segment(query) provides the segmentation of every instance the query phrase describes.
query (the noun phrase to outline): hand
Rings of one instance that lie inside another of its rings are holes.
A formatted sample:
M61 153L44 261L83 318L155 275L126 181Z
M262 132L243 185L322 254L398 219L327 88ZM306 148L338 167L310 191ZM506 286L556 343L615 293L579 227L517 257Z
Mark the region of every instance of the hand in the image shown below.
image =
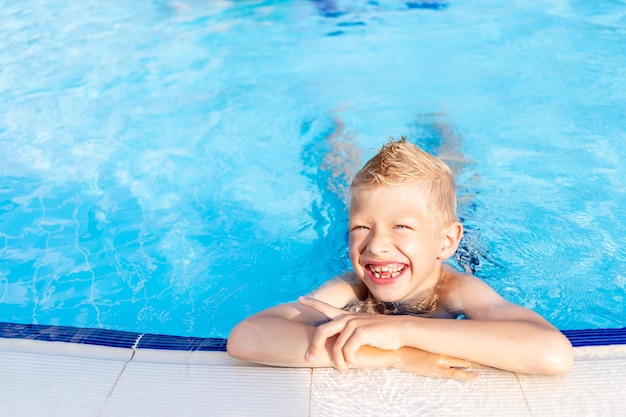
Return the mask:
M306 355L307 361L313 361L318 351L326 345L328 339L337 336L332 347L332 359L337 369L343 370L353 367L358 367L357 352L362 346L366 345L385 350L394 351L404 346L400 329L402 323L405 318L401 316L389 316L373 314L347 312L310 297L300 297L299 302L327 316L331 321L317 327Z
M415 348L405 347L396 352L397 359L394 363L393 367L399 370L423 376L449 378L461 381L465 381L474 380L477 375L468 369L475 364L465 360L437 354L420 350Z

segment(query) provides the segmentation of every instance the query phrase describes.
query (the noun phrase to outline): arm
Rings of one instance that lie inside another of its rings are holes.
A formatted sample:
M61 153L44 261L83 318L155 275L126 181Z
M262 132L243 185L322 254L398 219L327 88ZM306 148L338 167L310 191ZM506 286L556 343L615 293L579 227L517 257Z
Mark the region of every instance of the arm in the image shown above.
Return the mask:
M246 319L237 325L229 335L227 343L227 351L232 357L264 364L278 366L305 367L321 367L332 366L330 355L326 349L321 349L315 361L310 363L305 360L305 353L316 329L311 323L323 321L325 317L315 311L294 303L290 303L270 308ZM326 345L332 345L332 339L326 340Z
M239 323L232 331L228 338L227 349L230 355L236 358L271 365L280 366L327 367L332 365L331 353L326 349L321 349L314 361L307 362L305 355L316 329L315 324L327 321L327 317L320 312L297 303L291 303L273 307L252 316ZM335 279L324 285L315 291L312 296L339 309L357 296L358 287L353 283L340 279ZM387 366L390 358L379 358L379 365ZM332 338L325 342L326 346L332 346Z
M316 356L307 358L305 354L316 330L314 326L298 321L311 314L310 309L294 303L271 308L245 320L235 327L228 338L227 351L232 357L273 366L300 367L331 367L337 365L333 360L333 348L336 337L328 338L323 349L318 350ZM385 350L365 345L360 347L356 353L356 363L352 368L394 368L419 375L451 378L459 380L472 380L476 375L464 369L472 366L468 361L436 354L408 347L403 347L396 350ZM291 316L293 320L286 318Z
M327 316L313 309L298 303L289 303L268 309L246 319L235 327L228 338L227 349L230 356L240 359L275 366L304 367L328 367L335 366L333 347L337 337L329 337L324 342L324 346L318 350L315 357L307 357L306 353L317 329L314 324L327 321ZM369 346L361 346L355 354L360 368L394 368L422 375L447 377L463 380L471 379L473 374L457 368L466 368L471 365L466 361L447 357L407 347L401 348L396 351L380 349ZM328 294L328 289L334 285L326 286L314 294L333 302L339 302L346 287L337 287Z
M323 313L334 320L319 327L315 333L309 351L309 356L316 357L321 344L333 337L333 354L340 367L350 366L359 360L354 355L363 344L389 350L396 350L403 346L410 347L515 372L541 374L562 374L571 370L573 354L571 344L562 334L537 314L527 309L507 302L487 285L474 277L458 276L450 278L452 291L444 289L446 308L465 313L471 320L431 319L407 316L389 316L358 314L347 314L310 298L304 299L303 303Z
M516 319L449 320L419 319L407 321L401 325L403 333L407 335L406 344L445 355L455 356L488 366L520 373L555 375L567 373L571 369L573 358L572 347L568 340L559 332L534 320L530 314L520 321L518 314ZM521 307L501 305L497 308L498 312L508 315Z
M458 309L464 313L470 320L434 320L420 319L404 323L403 333L407 336L406 344L446 355L455 356L486 365L515 372L553 375L566 373L571 369L573 360L573 351L569 340L541 316L530 310L506 301L484 282L474 277L454 274L451 278L452 288L449 303L456 303Z

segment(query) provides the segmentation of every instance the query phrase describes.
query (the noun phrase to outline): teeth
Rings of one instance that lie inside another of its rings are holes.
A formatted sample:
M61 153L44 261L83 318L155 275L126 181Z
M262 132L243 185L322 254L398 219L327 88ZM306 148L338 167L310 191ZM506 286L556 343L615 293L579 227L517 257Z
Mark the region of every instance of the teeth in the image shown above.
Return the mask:
M376 278L381 279L387 279L396 277L403 271L405 266L402 264L393 263L395 264L391 264L383 266L370 265L370 269L372 273Z
M388 265L384 266L380 266L370 265L370 269L375 272L396 272L400 271L404 269L404 265L395 263Z

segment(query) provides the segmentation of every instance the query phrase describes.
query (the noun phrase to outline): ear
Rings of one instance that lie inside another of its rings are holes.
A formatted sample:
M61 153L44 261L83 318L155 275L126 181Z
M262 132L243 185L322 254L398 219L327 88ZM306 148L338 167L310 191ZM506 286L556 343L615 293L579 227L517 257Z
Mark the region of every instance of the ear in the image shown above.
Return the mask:
M460 222L454 222L451 224L442 231L441 238L441 246L438 255L438 259L443 260L450 258L456 250L463 234L463 227Z

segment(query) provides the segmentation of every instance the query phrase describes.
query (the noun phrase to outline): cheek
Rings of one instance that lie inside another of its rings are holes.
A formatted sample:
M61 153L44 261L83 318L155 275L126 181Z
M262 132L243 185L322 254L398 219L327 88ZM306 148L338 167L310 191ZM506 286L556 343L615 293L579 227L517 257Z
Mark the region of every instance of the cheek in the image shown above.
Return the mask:
M420 249L420 241L419 237L413 236L397 236L395 240L395 245L403 251L408 252L412 252Z
M349 252L351 253L353 252L358 253L360 250L360 248L364 241L366 237L366 234L357 232L351 232L349 235Z
M358 253L357 246L355 242L351 239L349 242L348 250L351 261Z
M418 239L413 238L409 238L397 242L397 246L400 251L406 256L410 258L417 258L422 259L429 258L434 255L433 249L431 245L426 244L422 241Z
M348 249L350 261L352 262L354 268L358 265L358 260L360 252L359 249L359 242L352 238L350 238L349 243Z

